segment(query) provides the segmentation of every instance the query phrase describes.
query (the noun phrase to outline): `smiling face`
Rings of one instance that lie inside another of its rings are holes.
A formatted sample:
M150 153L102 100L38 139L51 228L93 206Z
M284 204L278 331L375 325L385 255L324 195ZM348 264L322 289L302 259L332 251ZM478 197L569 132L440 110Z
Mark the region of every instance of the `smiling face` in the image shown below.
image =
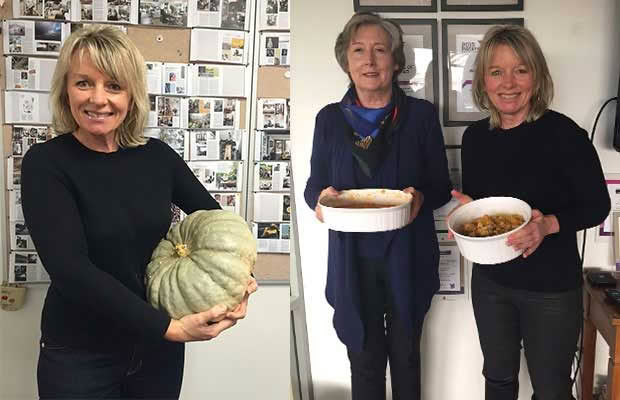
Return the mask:
M497 110L500 116L502 128L507 129L517 126L523 122L527 117L533 92L533 73L508 45L499 45L494 49L492 58L488 68L485 72L484 78L485 90L491 102Z
M377 25L362 25L355 32L347 50L348 71L362 105L366 105L364 101L378 104L391 99L392 80L394 72L398 69L392 54L390 40L387 32L381 27Z
M71 112L79 129L74 133L88 148L90 144L105 144L114 147L115 139L115 131L125 119L131 102L131 98L128 89L97 69L86 53L80 58L77 54L73 56L71 67L67 75L67 91Z

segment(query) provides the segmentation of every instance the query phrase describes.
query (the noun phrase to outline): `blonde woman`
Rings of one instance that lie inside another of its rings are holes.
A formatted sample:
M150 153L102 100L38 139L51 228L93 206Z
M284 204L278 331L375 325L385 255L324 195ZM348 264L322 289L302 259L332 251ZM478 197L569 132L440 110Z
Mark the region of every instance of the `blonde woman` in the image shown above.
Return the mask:
M199 209L214 209L220 206L198 181L180 157L162 141L143 137L149 106L145 76L145 62L135 46L124 33L114 27L92 26L73 33L63 45L54 75L50 98L54 128L59 136L45 143L33 146L24 157L22 169L22 201L26 223L42 261L51 278L42 314L38 378L40 399L148 398L153 399L178 399L183 375L184 341L211 340L246 314L247 295L238 309L226 313L225 307L218 307L177 320L154 308L145 299L144 272L153 250L170 227L172 202L188 214ZM256 289L254 280L248 288L248 295Z
M582 321L581 267L576 239L576 231L601 224L610 211L610 201L596 150L588 140L587 133L568 117L549 108L553 95L553 82L540 46L529 30L520 26L495 26L487 32L477 55L473 87L474 101L480 109L489 111L490 117L477 122L466 129L462 141L463 193L452 193L462 203L488 196L508 196L520 198L532 207L532 219L524 228L508 237L507 243L515 248L524 250L523 256L499 265L488 266L475 264L472 273L472 302L484 359L483 374L486 379L486 400L512 400L517 398L521 345L524 350L536 400L571 400L571 367Z

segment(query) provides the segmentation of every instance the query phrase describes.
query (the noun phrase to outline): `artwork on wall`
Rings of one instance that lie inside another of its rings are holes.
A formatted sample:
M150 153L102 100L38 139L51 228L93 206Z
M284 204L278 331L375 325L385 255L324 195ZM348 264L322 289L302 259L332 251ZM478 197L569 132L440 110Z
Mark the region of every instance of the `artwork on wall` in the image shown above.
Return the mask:
M283 65L287 66L290 65L290 33L275 33L262 33L260 39L260 43L259 65Z
M524 21L521 17L512 19L442 19L442 47L444 60L443 75L443 118L444 126L466 126L475 121L485 118L488 114L480 111L474 104L472 94L474 69L476 56L482 39L487 30L493 25L506 24L524 25Z
M437 23L436 19L393 19L402 26L405 58L405 66L398 77L398 85L410 96L427 100L438 106L439 94L438 52Z
M290 26L290 7L289 0L260 0L259 8L260 18L259 25L261 30L289 30Z
M392 12L437 12L437 0L353 0L354 4L354 10L356 11Z
M523 11L523 0L441 0L441 10L444 11Z
M4 54L35 55L58 56L62 44L66 38L70 33L70 24L53 20L54 21L37 20L39 21L13 20L6 20L2 22L3 33L5 31L3 42Z

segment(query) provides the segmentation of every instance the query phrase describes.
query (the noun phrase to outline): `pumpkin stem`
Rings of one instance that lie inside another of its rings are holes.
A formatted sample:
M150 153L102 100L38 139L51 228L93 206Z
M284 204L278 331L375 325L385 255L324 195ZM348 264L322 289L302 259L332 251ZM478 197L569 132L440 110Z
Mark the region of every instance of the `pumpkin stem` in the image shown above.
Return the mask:
M185 257L189 255L190 251L186 244L178 244L174 246L176 252L179 257Z

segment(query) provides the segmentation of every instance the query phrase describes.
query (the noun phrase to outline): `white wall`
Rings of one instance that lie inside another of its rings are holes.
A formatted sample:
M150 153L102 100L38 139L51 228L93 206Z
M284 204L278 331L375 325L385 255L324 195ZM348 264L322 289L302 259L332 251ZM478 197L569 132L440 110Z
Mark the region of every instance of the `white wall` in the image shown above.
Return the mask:
M347 79L336 63L332 52L335 38L353 12L353 1L314 0L295 2L292 12L291 33L296 55L292 67L292 128L293 168L300 238L300 249L311 361L315 399L350 399L349 388L350 373L345 348L337 339L331 324L332 312L324 297L327 250L327 230L316 221L313 212L304 204L303 191L308 176L315 114L327 103L339 101L346 90ZM525 12L495 13L439 13L438 18L481 18L524 17L526 25L537 37L546 55L556 86L556 94L553 108L568 115L590 132L597 112L605 100L617 94L620 59L619 6L615 0L525 0ZM423 340L423 398L431 400L483 399L484 386L481 374L482 360L469 296L463 296L454 302L435 298L426 322ZM620 155L611 148L611 134L615 105L611 104L601 118L594 141L606 172L620 173ZM586 253L586 265L612 266L609 242L596 242L590 230ZM520 399L530 399L531 387L527 378L526 366L522 363ZM459 144L463 128L445 128L446 143ZM597 359L597 371L605 373L607 347L599 344ZM420 13L416 14L385 14L392 17L429 18L435 14Z
M185 372L181 399L188 400L218 398L230 400L263 399L286 399L290 396L289 341L289 287L285 285L263 285L251 296L247 317L217 338L208 342L187 344ZM25 306L21 310L13 312L0 311L0 400L31 400L37 398L36 379L36 366L38 350L40 312L46 289L45 285L29 287Z
M288 399L290 392L290 383L289 330L290 324L289 285L262 285L256 293L251 296L247 317L214 341L188 344L186 352L186 363L181 400L212 399L240 400L255 399Z

